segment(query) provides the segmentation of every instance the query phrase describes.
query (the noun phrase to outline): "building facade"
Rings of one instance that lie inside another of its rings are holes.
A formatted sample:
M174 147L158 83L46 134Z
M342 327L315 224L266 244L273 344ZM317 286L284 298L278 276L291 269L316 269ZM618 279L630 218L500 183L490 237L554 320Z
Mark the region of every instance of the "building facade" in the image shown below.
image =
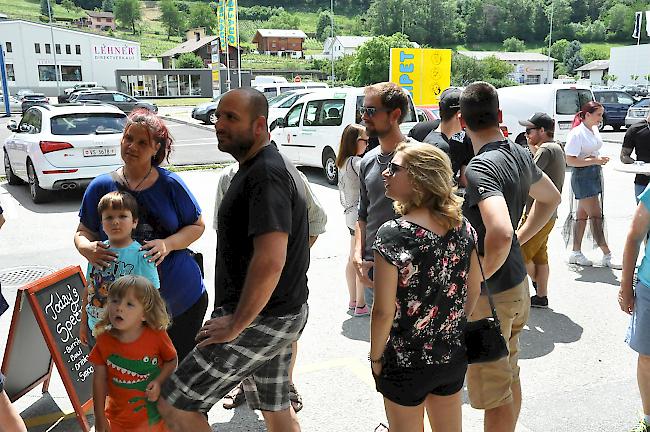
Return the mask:
M324 41L323 56L328 57L333 57L336 59L340 58L346 55L354 55L359 47L372 38L363 36L336 36L333 39L329 37Z
M264 29L258 29L252 41L257 44L259 54L276 55L286 55L299 58L303 58L303 43L306 38L306 34L300 30Z
M85 19L83 23L89 28L97 30L105 30L109 29L116 30L116 25L115 18L112 12L103 12L87 11L88 18Z
M627 85L650 84L645 76L650 74L650 44L642 44L620 47L612 47L610 50L610 63L609 74L617 77L615 84L620 85Z
M519 52L478 51L458 51L459 54L478 60L493 56L514 66L514 71L510 74L510 78L514 81L520 84L545 84L553 82L554 63L556 59L539 53Z
M595 60L576 69L579 74L580 80L588 80L591 84L600 85L607 85L607 82L603 78L608 74L610 61L608 60Z
M115 71L119 69L139 69L141 65L140 43L122 40L79 31L53 27L47 25L19 20L0 21L0 44L4 49L9 91L14 93L21 89L26 89L52 96L62 95L64 89L80 82L92 81L108 89L116 90ZM59 78L57 87L57 74Z

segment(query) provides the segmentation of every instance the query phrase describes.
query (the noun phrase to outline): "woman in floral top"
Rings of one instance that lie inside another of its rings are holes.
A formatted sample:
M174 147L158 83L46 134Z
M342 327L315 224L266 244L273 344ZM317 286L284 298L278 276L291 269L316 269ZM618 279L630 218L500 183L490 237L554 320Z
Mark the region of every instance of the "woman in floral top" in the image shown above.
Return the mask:
M372 310L370 359L377 389L383 396L390 430L422 430L425 407L432 429L438 432L460 432L462 420L461 409L461 394L467 363L463 335L467 317L471 312L480 293L480 272L475 249L476 233L461 213L461 199L455 195L449 159L444 153L431 145L401 143L383 175L387 196L395 200L395 209L403 217L385 223L379 230L373 247L375 252L375 302Z

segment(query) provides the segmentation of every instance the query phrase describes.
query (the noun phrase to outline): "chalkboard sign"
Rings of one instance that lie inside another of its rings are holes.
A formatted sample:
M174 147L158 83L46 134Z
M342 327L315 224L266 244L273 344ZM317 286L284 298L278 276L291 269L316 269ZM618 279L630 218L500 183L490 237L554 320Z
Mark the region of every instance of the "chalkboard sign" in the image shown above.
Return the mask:
M46 392L53 361L56 365L65 387L83 430L87 432L90 428L84 413L92 406L92 364L88 362L88 348L82 345L78 337L81 320L82 297L86 281L80 268L76 266L63 269L20 288L18 293L2 367L2 372L7 376L6 385L10 392L10 399L15 400L42 382Z

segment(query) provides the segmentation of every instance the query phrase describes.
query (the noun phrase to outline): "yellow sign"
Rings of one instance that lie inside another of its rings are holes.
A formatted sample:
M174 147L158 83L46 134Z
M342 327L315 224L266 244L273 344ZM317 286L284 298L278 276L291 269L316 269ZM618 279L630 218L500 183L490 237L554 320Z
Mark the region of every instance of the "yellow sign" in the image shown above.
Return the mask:
M414 104L420 106L437 105L439 94L451 85L451 50L445 49L413 48L391 48L390 55L390 81L399 85L411 94Z
M226 0L226 34L228 45L236 47L238 43L237 26L237 0Z
M217 23L219 40L220 44L220 49L222 53L226 51L227 30L225 10L224 3L225 0L220 0L218 4L217 11Z

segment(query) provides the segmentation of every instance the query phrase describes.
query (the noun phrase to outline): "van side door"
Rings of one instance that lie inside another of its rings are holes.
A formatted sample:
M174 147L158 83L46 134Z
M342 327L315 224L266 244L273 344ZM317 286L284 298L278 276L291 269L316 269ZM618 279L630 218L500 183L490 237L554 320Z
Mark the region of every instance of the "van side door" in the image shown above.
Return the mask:
M304 104L300 103L291 108L284 118L284 123L283 127L278 127L273 130L272 135L278 147L279 151L288 157L292 162L297 164L299 162L300 154L299 132L301 116Z
M324 150L329 147L336 153L339 145L343 127L343 119L345 108L345 98L333 99L314 100L307 103L303 120L301 156L300 157L302 164L317 167L321 167L323 163Z

